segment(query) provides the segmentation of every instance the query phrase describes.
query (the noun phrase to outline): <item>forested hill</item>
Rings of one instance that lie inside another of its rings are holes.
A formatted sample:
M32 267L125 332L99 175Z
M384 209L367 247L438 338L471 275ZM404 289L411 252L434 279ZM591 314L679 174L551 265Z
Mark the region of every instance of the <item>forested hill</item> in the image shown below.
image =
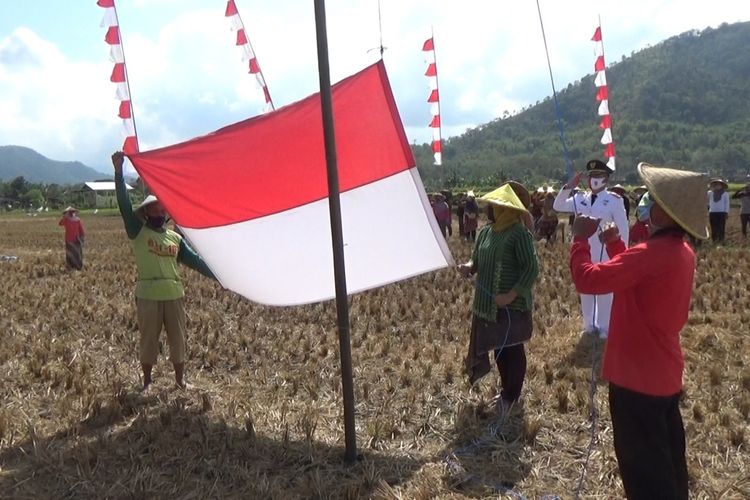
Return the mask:
M750 22L723 25L718 28L687 32L640 51L616 63L609 62L607 73L617 157L618 180L637 183L636 164L643 160L658 165L675 165L743 182L750 171L750 50ZM552 96L514 116L492 121L444 142L442 167L433 166L429 145L414 146L419 169L428 188L448 187L458 185L496 185L499 179L512 178L534 183L564 178L565 164ZM558 93L569 152L575 168L580 170L589 158L602 158L603 148L599 141L601 134L592 72Z

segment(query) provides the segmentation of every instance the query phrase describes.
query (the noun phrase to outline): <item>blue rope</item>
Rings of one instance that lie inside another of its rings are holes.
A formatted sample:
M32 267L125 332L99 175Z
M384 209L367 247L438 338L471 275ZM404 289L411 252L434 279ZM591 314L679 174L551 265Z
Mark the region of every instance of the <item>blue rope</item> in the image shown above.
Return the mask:
M554 100L557 123L558 124L560 140L562 145L566 167L566 173L569 180L573 175L573 165L570 157L565 138L562 117L562 113L559 104L555 87L547 43L539 1L537 0L537 6L544 45L550 78Z

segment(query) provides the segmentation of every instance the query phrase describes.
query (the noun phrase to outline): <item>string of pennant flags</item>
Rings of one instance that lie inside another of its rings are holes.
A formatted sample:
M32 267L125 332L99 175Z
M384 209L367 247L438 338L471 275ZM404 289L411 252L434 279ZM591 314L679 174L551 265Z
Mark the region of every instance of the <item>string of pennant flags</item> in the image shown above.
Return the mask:
M116 97L120 102L117 115L122 119L123 131L125 137L122 149L126 154L139 153L139 145L131 98L124 52L118 18L114 0L97 0L97 5L105 10L100 26L108 28L104 40L110 47L110 60L115 63L109 80L116 84Z
M607 166L614 171L616 169L615 156L615 146L612 134L612 119L609 106L609 93L606 76L606 65L604 55L601 26L598 26L591 40L595 43L595 52L596 58L594 66L596 74L594 81L597 88L596 99L599 103L598 111L598 115L601 116L600 127L604 131L600 140L601 144L605 146L604 153L604 157L607 158Z
M248 72L255 76L257 83L263 92L266 105L265 111L274 110L275 108L267 85L259 64L257 57L249 40L243 23L234 0L228 0L225 12L225 16L230 20L230 29L236 32L236 45L241 48L243 61L247 61L248 65Z
M438 75L433 35L424 42L422 50L425 54L427 68L425 75L427 78L430 92L427 101L430 106L430 111L432 118L429 126L432 132L432 148L434 159L434 165L442 165L442 141L441 120Z
M140 149L128 77L127 68L115 0L97 0L97 5L103 9L104 13L100 26L107 29L104 40L110 47L109 58L114 65L109 79L116 85L115 97L119 101L118 116L122 121L124 140L122 150L127 154L139 153ZM231 30L236 31L236 45L240 47L242 52L242 60L248 62L248 72L254 75L256 81L263 92L266 105L264 111L275 110L269 90L254 51L246 33L245 28L234 0L228 0L224 15L229 19Z

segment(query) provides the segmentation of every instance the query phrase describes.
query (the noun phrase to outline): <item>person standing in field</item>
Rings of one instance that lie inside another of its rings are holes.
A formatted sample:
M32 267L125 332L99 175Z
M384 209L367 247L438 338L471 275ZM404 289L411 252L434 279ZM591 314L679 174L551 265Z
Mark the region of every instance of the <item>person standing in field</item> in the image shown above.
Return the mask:
M62 217L59 222L59 225L64 227L65 235L66 265L69 269L81 270L83 266L83 249L85 234L82 222L78 215L78 210L69 205L64 211Z
M468 241L475 242L476 238L476 233L478 226L479 212L479 208L475 198L475 193L471 190L466 193L466 200L464 208L464 230Z
M560 191L553 204L554 211L571 213L578 215L588 215L601 220L602 224L615 223L624 241L628 241L629 226L622 198L619 194L606 190L609 177L613 170L600 160L590 160L586 166L590 191L573 191L579 183L582 173L576 174ZM612 294L595 295L589 294L580 294L584 335L598 335L602 339L606 339L608 334L612 299ZM594 262L607 261L610 257L596 234L589 241Z
M450 208L445 199L444 195L440 193L433 194L432 209L441 232L444 238L447 238L448 226L450 223Z
M491 370L489 353L494 351L494 359L500 373L502 389L497 400L497 407L502 415L520 398L526 372L526 357L524 344L531 338L533 328L532 315L532 288L538 274L538 263L532 235L525 226L522 217L529 212L508 183L481 198L487 203L487 213L490 223L484 226L479 232L470 261L458 266L458 270L465 278L476 274L476 280L469 352L465 362L469 381L473 384Z
M570 266L573 282L581 294L614 294L610 331L603 358L603 376L609 383L609 404L613 430L615 452L626 495L631 499L688 499L688 491L685 435L679 404L683 388L684 359L680 343L680 333L688 320L696 261L695 255L685 238L708 239L705 207L695 201L705 194L705 175L640 163L637 170L648 188L648 196L641 199L649 215L650 236L646 241L626 249L616 227L607 228L601 235L611 259L597 263L592 257L590 238L596 236L600 223L598 219L579 215L574 222L574 242L570 252Z
M747 238L747 227L750 222L750 184L748 184L733 194L732 199L740 199L740 215L741 229L743 238Z
M708 204L709 218L711 230L711 238L714 243L722 243L725 238L725 229L726 223L729 213L729 195L727 191L728 185L726 182L720 179L712 179L709 184L708 199Z
M138 278L135 292L140 339L139 352L143 375L143 389L147 390L152 382L152 369L158 358L158 338L163 327L165 328L177 386L184 389L188 386L184 378L185 344L185 317L183 301L184 289L177 265L178 261L210 278L216 279L210 269L178 233L166 228L167 214L165 209L155 196L150 195L133 211L126 189L123 174L124 153L117 151L112 156L118 205L135 256Z

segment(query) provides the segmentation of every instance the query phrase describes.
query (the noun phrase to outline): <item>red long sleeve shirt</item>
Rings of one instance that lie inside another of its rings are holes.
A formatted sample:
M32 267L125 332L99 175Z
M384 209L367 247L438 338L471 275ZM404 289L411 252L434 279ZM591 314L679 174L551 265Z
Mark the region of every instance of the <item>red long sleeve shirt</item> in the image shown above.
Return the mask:
M85 233L80 219L71 219L67 217L60 218L59 225L64 226L65 230L65 242L75 242L84 237Z
M591 264L589 242L577 238L571 248L570 263L573 280L579 293L594 294L614 293L609 332L603 363L603 377L612 383L631 390L653 396L668 396L681 392L684 361L680 343L680 332L687 322L692 291L695 266L695 254L679 233L668 230L626 250L622 239L607 246L607 252L612 258L605 263Z

